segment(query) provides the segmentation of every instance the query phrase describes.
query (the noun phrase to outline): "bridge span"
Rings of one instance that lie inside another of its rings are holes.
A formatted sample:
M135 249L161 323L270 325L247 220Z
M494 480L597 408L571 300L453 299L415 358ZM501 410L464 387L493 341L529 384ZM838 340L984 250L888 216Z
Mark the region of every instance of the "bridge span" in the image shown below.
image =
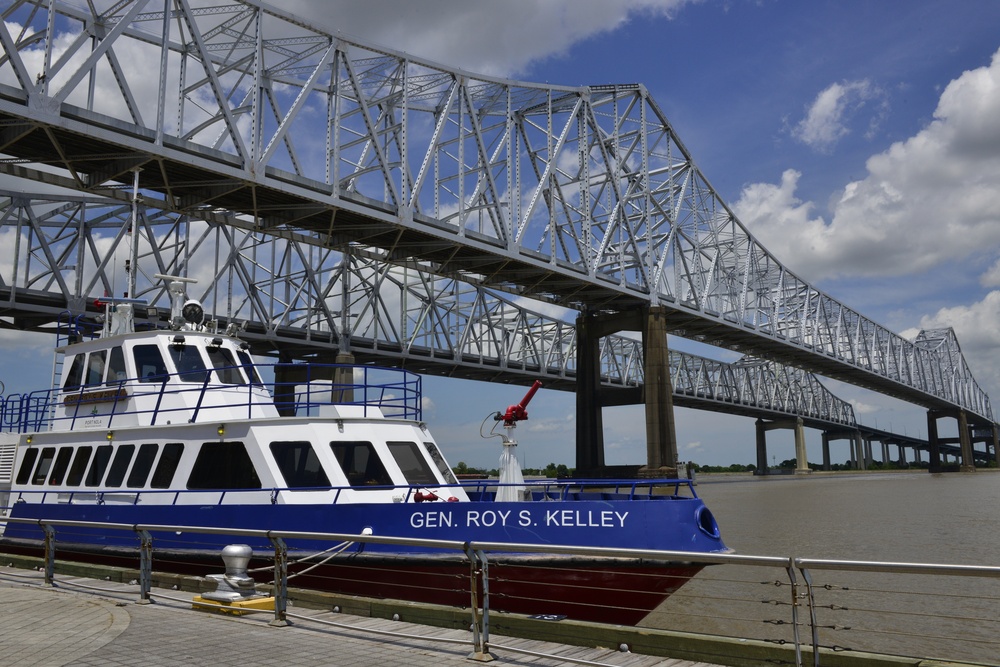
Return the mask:
M144 198L167 210L217 217L233 228L302 241L318 255L335 251L363 255L404 268L576 309L581 401L594 394L601 338L625 329L641 331L649 439L647 466L654 471L676 463L666 333L672 333L863 386L928 408L929 433L940 415L959 419L959 433L993 426L991 407L950 332L935 332L909 342L816 289L789 271L751 236L703 176L655 101L641 85L570 87L540 85L481 76L342 37L253 0L225 0L210 7L142 0L82 4L65 0L22 0L6 7L0 27L0 153L0 173L119 198L136 177ZM578 459L598 465L603 455L599 439L578 438ZM338 315L328 302L313 304L331 332ZM579 434L598 433L593 423L579 423ZM578 414L595 414L595 404L578 406ZM155 73L137 63L159 63Z

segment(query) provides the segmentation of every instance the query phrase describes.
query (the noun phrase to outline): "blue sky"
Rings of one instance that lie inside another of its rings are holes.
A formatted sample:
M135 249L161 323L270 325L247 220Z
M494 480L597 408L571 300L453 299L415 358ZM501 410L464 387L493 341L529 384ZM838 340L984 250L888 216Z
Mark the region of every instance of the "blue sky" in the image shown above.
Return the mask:
M1000 2L795 2L774 0L709 2L614 1L473 3L438 0L431 2L322 2L326 12L311 14L319 3L300 0L287 6L348 33L468 70L555 84L642 83L649 89L706 176L752 232L789 267L836 298L899 333L912 337L922 327L953 326L979 381L993 396L1000 396L1000 365L993 361L999 348L996 265L1000 246L1000 117L1000 61L990 66L1000 47ZM500 449L479 441L474 432L481 417L519 399L522 390L428 378L427 389L435 407L428 416L453 460L491 466ZM752 420L690 410L677 410L679 457L713 465L755 461ZM516 434L528 466L573 462L573 396L541 391ZM861 422L925 436L927 419L919 408L830 381L830 389L854 404ZM605 410L606 457L611 464L644 462L642 413L637 407ZM791 433L771 431L769 457L793 458ZM806 430L810 460L820 461L820 433ZM847 459L846 443L834 444L834 461ZM946 434L954 427L943 419L939 427Z
M482 3L465 0L285 0L281 8L350 35L474 72L563 85L641 82L652 93L702 171L753 234L794 272L863 314L910 338L921 328L953 326L981 385L1000 402L1000 129L1000 1L861 1L514 0ZM495 467L501 446L478 439L481 419L519 400L525 389L427 377L428 420L451 462ZM753 420L690 410L677 410L679 457L708 465L755 461ZM541 390L529 408L531 418L514 433L527 466L574 462L573 395ZM835 393L853 402L860 422L926 435L923 410L847 386L827 383ZM604 412L608 463L642 463L646 459L641 408L618 408ZM770 432L770 453L779 461L794 456L790 433ZM820 461L819 432L806 430L811 461ZM847 459L846 443L835 445L834 461ZM10 348L23 339L4 333L0 345ZM43 365L39 386L45 383L48 365Z

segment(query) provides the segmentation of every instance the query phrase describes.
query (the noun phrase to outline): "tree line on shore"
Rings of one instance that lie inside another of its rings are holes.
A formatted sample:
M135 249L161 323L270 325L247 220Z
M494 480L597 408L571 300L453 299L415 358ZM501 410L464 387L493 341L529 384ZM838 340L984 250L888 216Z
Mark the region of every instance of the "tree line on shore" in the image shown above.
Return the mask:
M684 463L688 470L698 474L725 473L754 473L758 470L755 464L703 465L692 462ZM551 462L544 468L522 468L523 475L553 478L574 477L575 469L562 464ZM459 461L453 470L461 478L480 478L499 477L498 468L488 469L469 466L463 461ZM895 470L915 468L926 469L928 465L927 461L901 464L895 461L883 462L873 461L866 470ZM772 470L795 470L798 462L794 459L787 459L772 466ZM830 471L850 471L858 469L848 460L842 463L831 463ZM823 470L822 464L808 463L810 470ZM996 462L990 462L989 467L996 467Z

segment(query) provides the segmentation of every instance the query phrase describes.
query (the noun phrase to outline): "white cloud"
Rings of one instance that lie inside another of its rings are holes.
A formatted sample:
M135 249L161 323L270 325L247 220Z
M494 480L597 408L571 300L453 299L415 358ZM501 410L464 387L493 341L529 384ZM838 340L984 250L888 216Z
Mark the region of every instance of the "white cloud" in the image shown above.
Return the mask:
M863 80L835 83L819 93L807 112L805 118L792 129L792 136L803 143L818 151L827 152L843 137L850 133L849 123L871 104L875 106L875 113L871 116L866 134L870 138L883 119L887 110L887 98L884 91L867 79Z
M996 287L1000 287L1000 258L980 277L980 284L984 287L991 288Z
M794 266L808 267L809 275L802 277L811 281L840 276L909 275L941 265L976 258L1000 244L1000 51L989 65L962 74L944 89L932 122L908 140L896 143L868 160L866 178L847 184L832 205L833 214L828 224L822 217L810 218L812 205L795 198L798 172L785 172L781 185L755 184L747 186L733 209L763 244L785 263L794 259Z
M976 380L987 394L995 397L1000 391L1000 291L995 290L988 293L982 300L970 305L962 305L940 309L934 314L921 318L920 329L933 329L949 327L954 329L961 346L963 355L972 367Z
M805 254L813 255L823 253L828 242L826 237L830 231L822 217L811 217L815 206L810 202L803 202L794 195L802 173L789 169L783 173L780 184L758 183L745 186L740 198L733 206L736 216L747 224L751 231L778 260L795 271L810 265L796 261Z
M510 0L503 2L470 2L466 0L428 0L400 4L397 0L369 0L363 3L350 0L288 0L282 8L333 30L422 58L481 74L512 76L536 60L565 52L571 45L591 35L614 30L638 14L646 13L669 17L691 0Z

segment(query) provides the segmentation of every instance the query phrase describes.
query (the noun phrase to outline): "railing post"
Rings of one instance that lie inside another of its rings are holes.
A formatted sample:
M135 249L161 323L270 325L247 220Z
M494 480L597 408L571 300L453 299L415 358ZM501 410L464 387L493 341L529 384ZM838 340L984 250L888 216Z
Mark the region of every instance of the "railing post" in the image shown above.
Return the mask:
M274 627L284 627L288 625L286 609L287 605L287 546L281 538L268 536L274 547L274 596L275 600L274 607L274 619L268 624Z
M814 667L819 667L819 643L814 592L810 573L808 569L799 567L806 585L807 593L807 598L810 616L810 623L812 640L813 660Z
M49 587L54 586L54 571L55 549L55 530L51 525L45 524L40 524L45 534L44 543L44 585Z
M140 570L139 574L140 598L137 602L139 604L149 604L152 602L150 595L152 576L152 536L147 530L136 530L140 540Z
M474 550L466 542L465 551L470 563L470 589L474 650L467 659L483 662L488 662L496 659L489 651L489 607L488 584L488 559L480 550ZM479 590L482 594L482 609L480 612L479 597Z
M789 563L786 569L791 585L791 593L792 597L791 604L792 623L795 655L795 663L796 667L802 667L802 663L801 646L799 633L798 612L799 601L797 580L795 574L794 567L792 559L789 559Z

